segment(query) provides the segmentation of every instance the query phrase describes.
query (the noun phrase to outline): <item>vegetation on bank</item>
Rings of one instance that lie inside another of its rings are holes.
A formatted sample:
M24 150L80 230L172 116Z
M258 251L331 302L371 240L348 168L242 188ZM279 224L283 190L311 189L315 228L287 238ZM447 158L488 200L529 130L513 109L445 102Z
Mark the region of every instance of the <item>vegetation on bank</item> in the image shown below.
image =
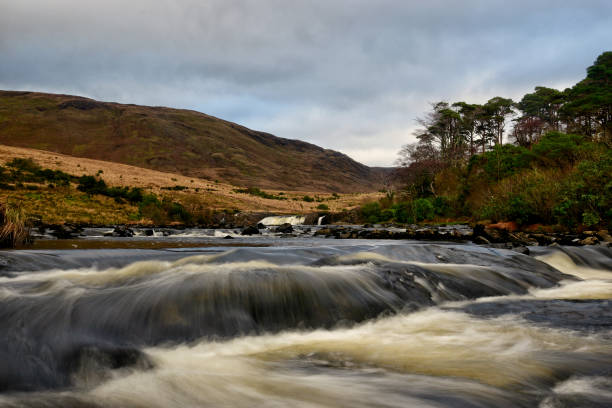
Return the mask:
M506 98L496 97L482 105L459 102L453 103L441 102L433 104L432 111L418 121L422 126L415 134L418 142L403 147L398 161L401 166L394 177L398 188L378 201L362 206L359 213L363 221L412 223L426 220L468 218L474 220L513 221L520 225L537 224L558 225L564 228L612 227L612 52L604 52L587 71L587 77L571 88L562 91L536 86L535 92L525 95L518 103ZM504 137L509 134L513 144L504 144ZM510 132L506 131L510 120L514 123Z
M4 204L0 204L0 248L12 248L26 243L29 239L29 229L24 212L21 206L11 203Z
M251 187L243 189L234 189L234 192L239 193L252 195L260 197L266 199L281 200L285 200L289 199L283 195L285 194L281 192L276 195L263 191L256 187Z
M110 187L100 176L101 172L97 176L85 175L79 177L56 170L44 169L31 159L16 158L0 167L0 189L13 191L12 198L24 204L19 211L20 216L11 219L23 219L24 210L31 218L41 220L45 218L53 222L78 219L95 224L124 223L147 220L157 224L169 224L175 222L188 223L206 222L210 212L197 209L192 205L191 211L187 210L184 205L166 196L159 196L135 187ZM8 213L14 215L16 210L11 209Z

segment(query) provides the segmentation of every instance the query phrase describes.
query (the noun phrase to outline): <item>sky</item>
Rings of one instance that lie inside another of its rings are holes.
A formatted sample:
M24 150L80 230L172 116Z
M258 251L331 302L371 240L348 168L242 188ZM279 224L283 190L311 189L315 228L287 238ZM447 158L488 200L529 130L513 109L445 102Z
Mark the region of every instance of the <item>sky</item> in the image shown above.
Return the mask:
M612 50L612 1L608 0L512 0L395 0L155 0L0 0L0 90L24 90L82 95L98 100L193 109L285 138L304 140L328 148L338 150L370 166L392 166L402 145L414 141L415 119L427 112L430 103L443 100L482 103L497 95L518 99L538 85L564 89L585 77L585 70L602 51Z

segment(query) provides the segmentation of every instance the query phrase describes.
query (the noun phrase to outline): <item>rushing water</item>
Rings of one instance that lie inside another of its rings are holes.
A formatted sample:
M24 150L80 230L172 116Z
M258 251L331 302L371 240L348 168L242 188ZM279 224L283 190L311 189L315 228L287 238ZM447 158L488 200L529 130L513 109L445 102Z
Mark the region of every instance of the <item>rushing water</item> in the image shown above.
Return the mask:
M612 404L612 250L604 248L532 248L532 256L471 245L409 242L337 241L311 238L283 240L263 236L248 242L273 244L269 247L156 249L52 250L9 251L0 253L0 407L214 407L227 406L248 407L607 407Z

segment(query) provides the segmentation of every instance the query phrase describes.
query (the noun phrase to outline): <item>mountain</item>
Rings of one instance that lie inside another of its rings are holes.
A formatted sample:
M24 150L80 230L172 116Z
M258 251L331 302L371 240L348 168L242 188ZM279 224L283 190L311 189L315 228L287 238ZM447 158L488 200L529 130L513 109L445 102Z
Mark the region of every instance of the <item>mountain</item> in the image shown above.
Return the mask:
M355 161L341 153L301 141L282 138L266 133L252 130L240 125L198 112L189 110L103 102L77 96L15 91L0 91L0 144L45 150L74 156L115 162L194 177L223 181L236 185L276 189L341 192L373 191L381 188L387 169L369 167Z

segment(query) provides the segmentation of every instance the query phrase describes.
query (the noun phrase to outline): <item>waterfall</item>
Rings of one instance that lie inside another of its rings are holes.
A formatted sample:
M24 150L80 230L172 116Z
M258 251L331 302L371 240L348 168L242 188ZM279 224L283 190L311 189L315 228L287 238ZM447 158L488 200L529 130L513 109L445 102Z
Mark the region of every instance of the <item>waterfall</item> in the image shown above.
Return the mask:
M304 223L306 217L297 215L289 215L285 216L272 216L266 217L259 222L266 226L272 226L281 225L287 223L294 225L299 225Z
M317 225L319 226L321 225L323 220L326 217L324 216L320 216L319 218L318 216Z

